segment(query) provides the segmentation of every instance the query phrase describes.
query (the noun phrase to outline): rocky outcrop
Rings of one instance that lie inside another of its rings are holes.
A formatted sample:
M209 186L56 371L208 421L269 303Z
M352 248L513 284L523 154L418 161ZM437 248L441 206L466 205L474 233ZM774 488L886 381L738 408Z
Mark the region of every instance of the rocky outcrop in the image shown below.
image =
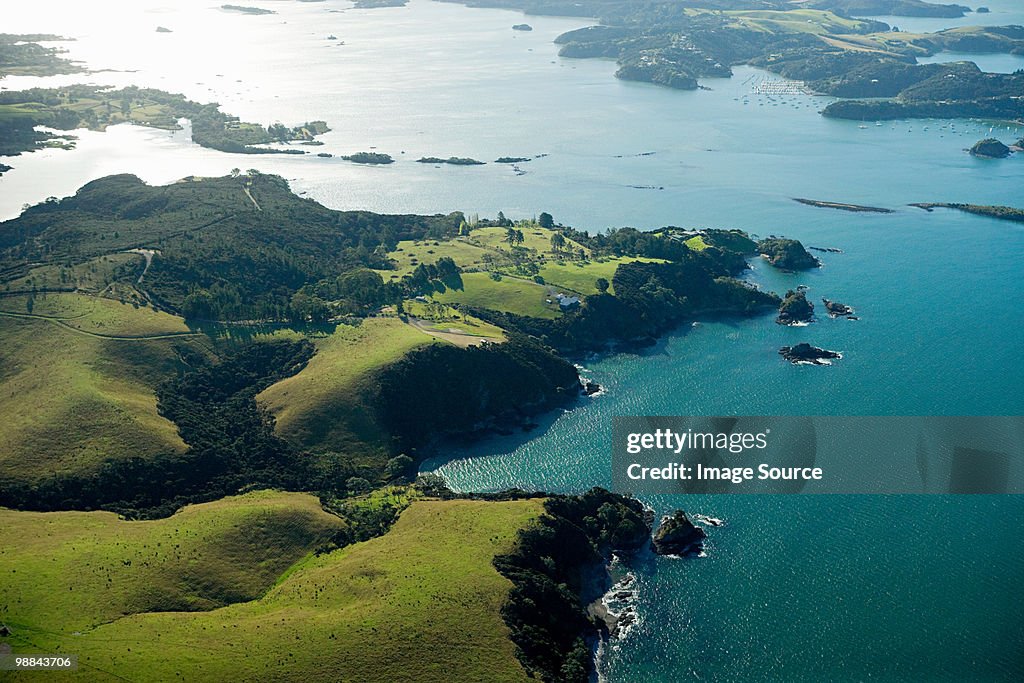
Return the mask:
M822 266L821 262L807 251L799 240L772 237L757 242L757 249L768 261L772 266L789 271L805 270Z
M827 312L831 318L836 318L844 316L850 316L854 314L854 309L851 307L841 303L823 298L822 301Z
M988 138L978 142L969 150L970 154L977 157L990 158L1005 158L1009 156L1011 152L1010 148L995 138Z
M830 365L832 360L842 358L841 354L837 352L819 348L806 343L800 343L794 346L784 346L778 351L784 358L794 364Z
M798 290L789 290L781 303L776 321L778 324L787 325L807 324L814 321L814 308L812 303L808 301L804 291Z
M684 555L690 553L700 552L706 533L702 528L693 524L682 510L676 510L673 515L663 517L660 525L653 537L652 544L654 551L661 555Z

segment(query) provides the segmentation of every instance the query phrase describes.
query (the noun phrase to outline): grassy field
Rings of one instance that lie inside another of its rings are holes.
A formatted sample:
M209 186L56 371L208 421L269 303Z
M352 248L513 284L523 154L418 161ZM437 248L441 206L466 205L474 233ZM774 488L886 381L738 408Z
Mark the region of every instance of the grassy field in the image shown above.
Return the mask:
M737 22L749 28L772 33L811 33L816 35L853 33L862 29L867 24L858 20L841 17L829 11L806 9L797 9L784 11L762 10L736 10L723 12L725 15L733 17Z
M153 521L126 522L107 512L34 513L0 509L0 606L0 620L14 630L33 638L36 632L70 632L87 630L134 613L207 610L257 598L269 590L286 570L346 523L342 519L323 511L317 499L311 495L263 491L184 508L170 518Z
M397 360L416 347L432 343L429 336L395 318L367 318L359 326L339 325L331 335L313 340L318 352L302 371L267 388L256 399L276 417L278 434L299 445L342 452L380 464L379 459L384 456L374 446L380 445L381 435L378 426L361 401L362 382L368 373Z
M556 231L544 228L534 224L519 227L523 234L525 240L520 246L536 251L538 255L554 256L550 240ZM487 227L473 230L468 238L474 243L491 250L508 249L509 245L505 241L507 229L498 227ZM590 250L568 239L565 246L574 250L582 249L589 256Z
M89 473L107 458L117 459L186 450L174 424L157 414L155 385L180 367L175 347L183 344L203 354L210 353L202 337L178 336L157 339L117 340L94 336L94 331L110 334L168 334L187 330L179 318L83 295L49 295L35 300L34 314L57 316L61 319L0 317L0 416L0 477L30 480L60 472ZM0 299L4 307L20 305L10 297Z
M385 280L398 280L405 275L410 274L419 263L431 264L443 257L451 257L463 270L499 270L507 264L510 246L506 241L506 228L486 227L472 230L468 236L462 236L449 240L431 240L403 241L387 256L395 262L395 270L377 270ZM524 237L522 247L534 251L534 258L546 260L557 257L551 246L551 238L556 232L530 223L520 228ZM566 247L576 251L582 248L589 257L589 250L568 239Z
M550 298L545 287L533 282L510 277L503 277L499 280L494 280L489 273L479 272L462 274L464 290L449 289L442 294L435 294L433 298L441 303L450 304L460 303L494 310L541 318L554 318L560 315L556 304L547 304L546 299Z
M540 274L548 285L586 295L598 293L595 283L598 278L605 278L611 285L615 271L620 264L637 261L657 261L657 259L616 257L603 259L599 261L578 261L548 262L540 268ZM610 285L609 291L614 294L614 287Z
M494 555L512 549L517 530L533 522L542 511L540 499L499 503L478 501L415 501L386 535L317 557L307 555L261 598L209 611L131 614L91 629L68 625L97 623L106 607L70 599L61 572L47 571L33 578L38 591L51 595L46 611L8 598L5 619L15 632L9 640L17 651L73 652L79 654L80 674L43 673L47 680L325 681L396 682L439 681L527 681L499 612L512 584L491 565ZM13 567L46 566L53 555L65 556L63 544L43 544L37 549L10 543L2 561ZM120 582L122 552L95 564L97 572L112 571ZM35 616L47 611L64 611L67 621L56 625ZM189 531L180 514L160 524ZM103 515L109 526L131 526L125 523ZM199 523L204 506L189 509ZM79 513L50 513L54 517Z
M685 243L689 248L695 251L701 251L705 249L709 246L701 235L697 235L686 240Z
M61 264L46 264L31 269L26 276L14 279L4 284L6 289L12 292L33 289L44 289L73 288L91 293L98 293L114 280L114 276L119 268L139 266L140 273L144 259L142 255L131 253L116 253L89 260L83 263L68 266Z
M439 259L446 256L451 257L461 268L480 268L484 266L484 256L492 253L487 249L473 244L465 237L460 237L443 241L431 240L401 241L395 251L389 252L388 257L394 261L396 266L395 270L383 270L377 271L386 281L397 280L413 271L418 264L433 264Z
M505 339L505 333L501 328L469 315L460 312L456 309L446 305L433 302L429 304L414 300L407 300L403 305L407 313L428 323L432 329L443 332L454 330L477 337L498 341Z
M75 293L44 293L31 297L31 315L48 319L68 327L95 335L114 337L154 337L192 333L182 319L167 313L106 298ZM0 297L0 312L29 314L29 296L25 295Z

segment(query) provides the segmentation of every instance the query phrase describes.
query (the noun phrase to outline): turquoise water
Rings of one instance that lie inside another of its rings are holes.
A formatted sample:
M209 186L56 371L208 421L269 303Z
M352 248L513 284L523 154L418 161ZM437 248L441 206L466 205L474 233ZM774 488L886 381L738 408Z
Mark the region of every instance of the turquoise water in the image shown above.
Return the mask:
M399 159L387 168L364 168L333 159L225 155L191 145L186 134L119 126L104 134L83 132L76 151L51 150L16 158L0 181L0 218L16 215L23 203L68 194L87 181L114 172L133 172L154 183L254 166L289 177L294 188L332 207L397 212L463 211L524 217L545 211L576 227L707 225L786 235L845 253L823 255L824 269L788 276L757 263L749 278L777 292L804 283L815 301L825 296L857 307L860 321L826 320L805 328L782 328L767 315L753 320L708 320L669 335L648 352L587 361L585 373L607 387L607 393L549 418L534 432L445 452L432 464L458 489L496 489L514 485L567 492L609 483L610 416L625 414L1020 414L1024 404L1021 334L1024 226L946 211L928 213L905 206L912 201L953 201L1020 205L1024 158L979 161L963 150L989 134L1010 142L1024 135L1016 126L979 121L847 122L818 116L827 99L802 96L770 99L752 94L765 72L739 67L733 79L704 81L710 91L682 92L615 80L611 61L559 59L551 38L587 21L531 17L532 34L510 31L522 15L415 0L408 8L354 12L347 2L264 3L279 13L260 18L226 14L199 0L118 2L116 27L79 2L45 2L5 18L5 31L53 31L77 37L69 52L92 67L134 70L91 74L94 83L153 85L220 103L246 120L298 122L322 117L334 128L318 151L349 153L374 147ZM1020 680L1024 655L1022 607L1024 502L1011 498L889 497L705 497L649 500L660 512L676 506L725 518L729 525L711 531L708 558L678 561L659 559L641 568L640 626L604 658L609 681L914 680ZM411 162L420 156L533 156L520 177L505 166L440 169ZM829 368L789 366L775 352L795 340L842 351L845 358ZM853 214L796 204L792 196L885 206L894 214ZM1024 22L1020 2L991 0L992 14L943 24ZM0 87L54 84L74 79L0 79ZM155 25L169 26L174 34L153 34ZM331 32L346 45L327 43Z

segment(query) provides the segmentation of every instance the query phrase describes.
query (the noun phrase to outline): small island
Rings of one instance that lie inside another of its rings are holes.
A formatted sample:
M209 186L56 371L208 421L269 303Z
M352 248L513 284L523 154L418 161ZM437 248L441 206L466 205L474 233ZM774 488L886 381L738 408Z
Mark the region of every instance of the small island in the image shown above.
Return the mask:
M804 290L788 290L779 308L779 313L776 319L776 324L787 325L805 325L814 321L814 305L808 301Z
M154 30L158 33L171 33L173 32L171 29L161 26L159 26Z
M894 213L891 209L853 204L817 200L802 198L792 198L797 202L807 205L822 208L828 208L854 212L889 213Z
M356 9L373 9L386 8L403 7L407 4L408 0L355 0L353 7Z
M654 534L652 541L654 552L660 555L669 555L682 556L701 552L703 548L702 544L707 535L704 529L693 524L683 510L676 510L672 515L663 517L660 526Z
M496 159L494 163L505 164L515 164L528 162L532 160L532 158L526 157L501 157Z
M986 158L1007 158L1011 153L1011 148L995 138L987 138L978 142L970 148L969 152L972 156Z
M831 365L831 361L837 359L841 359L842 355L838 352L828 350L816 347L806 343L800 343L793 346L785 346L779 349L779 354L795 365Z
M373 165L381 165L394 163L394 159L388 154L372 152L359 152L354 154L340 157L345 160L355 163Z
M275 12L271 10L261 8L228 4L225 4L220 6L222 10L252 15L260 15L275 14Z
M523 23L517 24L512 26L512 30L524 32L528 32L533 30L532 26L528 24Z
M846 317L853 319L854 314L855 312L853 308L842 303L830 300L826 298L822 298L822 301L827 313L831 318Z
M417 160L417 163L432 164L442 164L466 166L475 165L483 165L487 162L480 161L472 158L454 157L454 156L446 159L437 157L423 157Z
M782 270L793 271L805 270L820 267L822 263L807 251L799 240L771 237L757 242L757 251L768 260L771 265Z

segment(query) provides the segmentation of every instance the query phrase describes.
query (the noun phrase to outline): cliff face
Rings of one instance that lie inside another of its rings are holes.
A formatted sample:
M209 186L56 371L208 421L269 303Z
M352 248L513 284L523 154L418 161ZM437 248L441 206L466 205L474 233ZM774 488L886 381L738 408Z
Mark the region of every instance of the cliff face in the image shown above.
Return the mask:
M422 445L435 436L461 435L484 430L502 424L516 424L531 416L568 403L578 397L582 389L575 367L539 344L521 336L513 336L508 342L464 349L443 345L433 345L414 351L401 360L381 370L374 379L368 399L381 423L402 449Z

